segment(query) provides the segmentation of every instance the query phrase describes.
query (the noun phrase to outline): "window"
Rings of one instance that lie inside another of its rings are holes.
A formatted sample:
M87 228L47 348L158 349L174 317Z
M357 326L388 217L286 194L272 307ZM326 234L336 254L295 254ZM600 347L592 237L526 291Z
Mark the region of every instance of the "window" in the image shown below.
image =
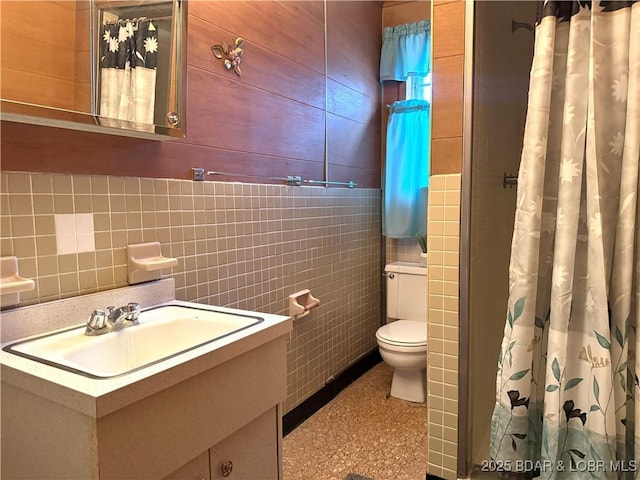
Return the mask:
M406 78L406 99L418 99L425 100L431 103L432 93L431 73L424 75L409 73Z

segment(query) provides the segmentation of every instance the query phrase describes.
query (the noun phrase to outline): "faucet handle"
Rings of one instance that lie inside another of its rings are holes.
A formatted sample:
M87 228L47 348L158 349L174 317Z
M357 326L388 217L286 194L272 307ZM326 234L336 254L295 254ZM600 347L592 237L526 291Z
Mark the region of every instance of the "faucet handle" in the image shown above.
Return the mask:
M141 310L140 304L133 302L127 304L126 310L129 312L126 317L127 320L136 323Z
M104 328L106 324L106 315L103 310L97 309L92 312L89 317L87 321L87 332L92 332L98 330L100 330Z

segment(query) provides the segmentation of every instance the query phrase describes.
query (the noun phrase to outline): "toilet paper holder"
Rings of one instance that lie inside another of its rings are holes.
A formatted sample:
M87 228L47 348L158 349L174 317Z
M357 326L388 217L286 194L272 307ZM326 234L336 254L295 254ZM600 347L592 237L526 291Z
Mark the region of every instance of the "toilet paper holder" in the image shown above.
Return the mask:
M311 309L318 307L320 304L320 300L312 296L309 289L304 289L289 296L289 315L296 319L302 318L309 314Z

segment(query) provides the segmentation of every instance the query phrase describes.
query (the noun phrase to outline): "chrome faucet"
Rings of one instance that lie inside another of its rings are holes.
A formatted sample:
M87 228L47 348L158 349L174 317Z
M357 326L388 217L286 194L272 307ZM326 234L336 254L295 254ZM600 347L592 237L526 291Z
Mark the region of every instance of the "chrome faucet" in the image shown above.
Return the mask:
M140 306L136 303L128 303L127 305L116 308L112 306L107 307L107 313L103 310L98 309L93 311L86 322L87 326L85 331L85 335L95 336L107 333L112 331L116 331L126 327L138 324L138 317L140 313Z

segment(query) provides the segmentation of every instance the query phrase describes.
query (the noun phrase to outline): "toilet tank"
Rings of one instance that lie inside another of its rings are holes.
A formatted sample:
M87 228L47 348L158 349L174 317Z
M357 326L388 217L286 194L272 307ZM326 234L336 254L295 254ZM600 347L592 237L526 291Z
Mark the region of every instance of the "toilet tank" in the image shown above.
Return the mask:
M427 267L420 267L418 263L402 262L394 262L385 266L387 294L387 318L396 319L427 321L427 307L428 303L427 286Z

